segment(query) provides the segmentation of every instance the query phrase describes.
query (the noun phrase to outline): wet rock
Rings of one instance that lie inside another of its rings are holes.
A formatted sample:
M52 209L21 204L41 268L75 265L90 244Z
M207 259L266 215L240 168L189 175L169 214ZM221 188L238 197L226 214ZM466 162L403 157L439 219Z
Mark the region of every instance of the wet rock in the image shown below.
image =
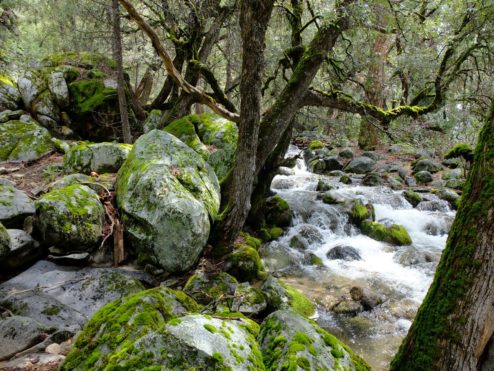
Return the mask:
M422 183L423 184L432 182L433 179L431 173L428 171L420 171L416 173L415 172L414 176L418 183Z
M351 148L345 148L341 150L338 155L339 155L339 157L346 159L350 159L350 160L354 158L353 152Z
M51 136L47 129L40 126L34 122L9 121L0 125L0 161L11 160L30 161L37 160L55 149L51 141Z
M367 289L364 290L363 288L354 286L350 290L350 294L353 300L359 302L363 307L364 311L369 311L373 309L384 302L383 297Z
M209 304L218 300L224 297L231 297L235 292L239 282L232 276L225 272L215 273L197 272L189 278L184 288L184 292L185 292L201 304ZM223 299L223 304L227 304L232 299Z
M234 311L240 312L247 315L256 315L264 311L267 307L267 302L265 296L260 289L255 288L251 286L247 283L242 283L236 287L233 302L232 300L231 310Z
M267 199L265 204L264 211L267 224L276 226L281 227L287 227L291 225L292 219L292 212L288 203L279 196L274 196Z
M430 173L435 173L441 170L442 169L440 165L433 163L431 160L427 159L421 159L423 160L418 160L413 166L413 172L416 173L424 171L426 171Z
M61 267L53 263L45 261L40 261L19 275L0 285L0 305L17 314L34 319L47 326L62 330L67 330L74 332L80 330L94 312L107 303L118 298L144 290L144 288L140 281L129 273L116 269Z
M319 370L333 370L338 368L347 369L370 370L362 359L352 353L350 349L335 337L315 324L291 311L281 310L270 314L263 322L257 339L264 357L264 363L267 370L280 370L284 367L292 369Z
M344 260L349 261L360 260L362 259L360 254L357 249L354 248L350 246L346 246L342 245L341 246L337 246L331 249L327 254L328 259L337 260Z
M331 309L334 313L354 316L358 314L359 313L364 311L364 309L363 305L359 302L351 300L343 300L337 304Z
M309 224L303 224L299 226L298 234L299 236L306 240L309 245L320 244L324 243L324 238L318 228Z
M369 173L363 178L362 183L363 185L368 186L377 186L385 184L382 178L379 174L375 173Z
M345 172L340 170L333 170L328 173L329 176L333 176L338 177L346 176Z
M7 230L10 243L8 248L2 254L2 249L0 246L0 267L7 270L11 270L20 267L37 260L41 256L42 252L39 247L39 243L23 230L11 229Z
M217 178L213 170L198 153L172 135L162 131L154 130L137 139L128 158L119 171L117 178L117 199L130 243L137 253L146 253L155 257L159 266L169 272L179 272L188 270L194 265L207 242L210 230L210 216L213 220L217 215L220 203L220 190Z
M272 189L284 190L293 188L295 186L295 182L293 179L287 178L275 178L272 183L271 186Z
M144 133L147 133L152 130L161 128L160 127L161 118L163 114L163 112L162 111L157 109L153 109L142 124Z
M416 208L419 210L424 211L428 211L445 212L449 211L449 203L443 200L424 200L418 204Z
M456 192L450 189L445 188L441 188L438 192L437 195L443 200L453 203L460 197Z
M426 263L437 262L440 256L436 256L427 251L420 250L414 247L410 247L398 253L395 258L401 264L405 266L411 266L418 265Z
M361 229L364 234L378 241L388 242L389 243L398 246L409 245L413 243L407 231L404 227L400 225L394 224L387 226L381 223L364 220L360 226Z
M333 186L326 181L322 179L319 179L317 185L316 190L319 192L325 192L333 189Z
M52 329L33 319L21 316L12 316L0 321L0 359L6 359L43 341L53 329Z
M334 157L328 157L324 158L325 167L325 171L327 172L336 170L340 170L343 168L343 164L337 159L339 158L332 156Z
M104 210L98 195L88 187L83 185L73 185L65 188L56 189L44 195L36 201L35 205L36 209L36 224L40 231L43 241L48 244L53 244L59 247L64 248L66 252L85 251L91 250L101 238L103 230L104 214Z
M322 195L322 199L323 203L333 205L331 204L336 204L344 202L341 198L338 197L335 193L330 191L331 192L326 192L326 193Z
M349 173L365 174L370 172L375 169L376 163L373 159L363 156L360 157L358 157L353 160L346 166L344 170Z
M341 183L346 184L350 184L352 183L352 179L347 175L342 175L340 179L339 180Z
M64 165L66 172L71 173L79 172L88 174L92 172L101 173L116 173L127 158L133 146L129 144L104 142L102 143L89 144L83 143L70 148L69 152L64 155Z
M0 222L9 227L21 226L26 217L34 214L35 210L34 203L25 193L13 187L12 183L5 182L4 184L0 183Z
M407 190L403 192L403 194L404 198L414 207L416 207L422 200L422 196L418 193L411 190Z

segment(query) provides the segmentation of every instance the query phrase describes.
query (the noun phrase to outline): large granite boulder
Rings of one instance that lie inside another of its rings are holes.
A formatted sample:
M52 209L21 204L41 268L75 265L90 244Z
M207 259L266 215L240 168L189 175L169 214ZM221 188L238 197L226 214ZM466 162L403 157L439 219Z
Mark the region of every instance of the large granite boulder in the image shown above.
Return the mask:
M344 170L347 172L351 173L364 174L369 173L373 171L376 165L376 161L368 157L363 156L359 157L358 157L353 160L346 166Z
M112 301L144 290L138 276L120 269L102 268L63 267L47 261L39 261L27 270L0 285L0 306L7 308L12 312L22 316L31 318L48 327L73 332L79 331L82 327L96 311L104 305Z
M210 232L210 217L215 218L218 212L220 203L220 190L217 178L213 170L200 155L174 136L163 131L153 130L139 138L135 143L133 149L117 175L117 198L131 246L140 254L150 255L157 264L169 272L186 271L194 265L206 243Z
M62 249L67 252L84 251L89 251L93 249L102 236L104 219L104 209L100 201L98 194L88 187L84 185L75 184L64 188L55 189L39 198L35 203L36 211L36 225L41 233L42 239L46 244L52 244Z
M117 172L128 156L132 148L130 144L104 142L102 143L82 143L71 148L64 156L64 162L65 172L74 173L78 172L85 173L95 172L100 173L112 173Z
M213 168L219 180L223 180L234 165L238 136L238 130L236 124L221 117L215 114L203 114L199 115L190 115L174 121L163 130L174 135L188 145L203 157Z
M0 124L0 161L11 160L15 160L28 161L35 160L45 155L54 149L51 139L51 136L48 130L31 121L27 122L13 120Z
M0 112L7 110L16 110L19 106L21 99L19 92L14 82L8 77L4 75L0 75Z
M28 216L34 214L35 210L34 203L23 191L17 190L14 186L14 184L8 181L0 182L0 222L9 227L18 227L22 226L24 219Z

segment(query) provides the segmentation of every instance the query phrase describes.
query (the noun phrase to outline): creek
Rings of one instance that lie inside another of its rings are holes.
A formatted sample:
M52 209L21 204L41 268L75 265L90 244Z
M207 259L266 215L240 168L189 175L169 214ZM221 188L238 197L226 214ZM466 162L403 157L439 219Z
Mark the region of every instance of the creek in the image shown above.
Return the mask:
M455 214L450 208L448 203L427 192L423 192L424 200L415 208L402 196L403 191L396 191L384 186L370 187L359 185L359 177L352 177L352 184L346 185L339 182L339 178L314 174L308 171L303 160L299 159L294 169L284 169L283 174L275 177L272 184L272 190L288 202L294 215L293 223L281 238L266 245L261 251L268 270L299 289L319 305L315 318L319 324L344 341L376 370L386 370L411 324L418 308L429 288ZM362 234L349 220L348 205L353 199L359 199L365 204L370 203L374 205L376 221L386 224L402 224L412 237L412 245L398 247L374 240ZM328 258L327 253L336 246L354 249L360 256L360 260L348 260ZM316 188L320 179L334 188L330 193L341 202L335 205L324 204ZM360 297L363 292L367 304L363 307L355 300L355 296ZM292 145L286 156L292 156L301 151Z

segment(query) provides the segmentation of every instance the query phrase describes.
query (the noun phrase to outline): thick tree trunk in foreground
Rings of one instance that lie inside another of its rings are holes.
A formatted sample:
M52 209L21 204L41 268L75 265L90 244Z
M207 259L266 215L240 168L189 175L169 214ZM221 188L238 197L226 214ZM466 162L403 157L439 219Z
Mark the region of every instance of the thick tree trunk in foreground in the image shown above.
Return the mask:
M112 0L113 35L114 59L116 60L117 68L117 90L118 94L119 108L121 119L123 135L123 139L125 143L132 143L131 131L129 122L128 109L125 91L125 84L123 67L122 44L120 24L119 5L118 0Z
M391 365L391 370L441 370L466 371L480 369L494 332L494 103L493 103L476 148L473 167L468 178L461 204L455 219L432 285L407 336Z
M264 67L265 35L275 0L242 0L241 5L240 22L243 45L242 73L240 88L241 105L239 129L239 137L236 155L236 163L233 173L233 180L228 190L228 202L226 206L227 214L225 219L217 225L220 246L229 247L238 235L244 224L251 206L250 201L256 169L256 155L258 140L261 105L262 74Z

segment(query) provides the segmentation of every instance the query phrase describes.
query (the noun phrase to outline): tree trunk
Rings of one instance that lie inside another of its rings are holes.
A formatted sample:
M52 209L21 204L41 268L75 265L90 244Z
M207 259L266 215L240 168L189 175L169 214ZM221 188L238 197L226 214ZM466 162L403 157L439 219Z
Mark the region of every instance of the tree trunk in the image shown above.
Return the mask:
M384 107L384 82L385 78L384 73L385 60L388 46L388 36L380 33L375 40L373 48L373 52L375 59L369 68L367 79L367 84L369 88L366 95L369 103L378 107ZM379 139L377 129L370 121L372 118L366 116L361 119L358 142L359 148L367 150L373 150L379 145Z
M391 365L391 370L460 370L464 371L480 369L494 332L494 251L493 247L494 235L494 102L479 137L475 153L473 167L469 175L460 206L450 232L447 244L436 272L434 280L409 332Z
M228 203L226 207L227 213L226 218L216 226L221 230L217 235L219 238L218 243L220 247L230 247L240 231L244 224L251 206L250 202L255 174L256 154L260 121L262 76L264 65L264 56L266 31L273 7L274 0L244 0L241 2L240 21L241 33L243 44L242 74L240 88L241 108L240 112L239 135L235 167L233 173L233 180L228 190Z
M125 84L123 67L122 46L119 9L118 0L112 0L113 35L113 39L114 59L116 60L117 68L117 89L122 128L124 143L132 143L131 131L130 128L127 104L125 90Z

